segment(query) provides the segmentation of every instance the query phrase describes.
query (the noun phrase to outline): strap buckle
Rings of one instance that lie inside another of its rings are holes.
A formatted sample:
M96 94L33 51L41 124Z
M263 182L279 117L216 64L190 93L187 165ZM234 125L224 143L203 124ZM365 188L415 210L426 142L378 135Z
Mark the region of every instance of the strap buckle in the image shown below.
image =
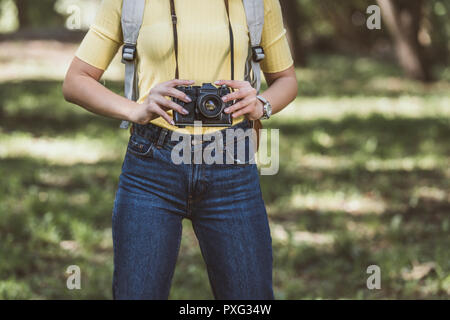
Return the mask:
M136 51L137 53L136 46L137 45L129 44L124 44L122 52L122 62L127 61L134 61L136 57Z
M172 20L172 24L177 24L177 18L176 14L172 14L171 16Z
M252 46L252 57L253 61L258 62L259 62L265 58L265 55L263 47L259 46Z

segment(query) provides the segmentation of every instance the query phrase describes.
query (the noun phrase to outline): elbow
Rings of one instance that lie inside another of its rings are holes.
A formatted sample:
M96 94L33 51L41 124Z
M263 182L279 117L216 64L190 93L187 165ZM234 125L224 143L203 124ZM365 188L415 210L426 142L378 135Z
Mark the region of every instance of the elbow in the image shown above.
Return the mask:
M103 71L91 66L86 63L75 57L67 72L64 80L62 86L62 92L64 99L68 102L75 104L79 104L83 100L84 96L84 88L87 88L91 82L92 79L98 81L102 75Z
M299 92L299 86L297 81L295 78L295 86L294 95L294 99L298 96Z
M72 103L74 102L73 95L73 87L72 85L73 81L71 76L69 75L71 74L67 74L64 80L62 87L62 93L65 100L66 101Z
M293 85L295 88L295 98L298 95L299 91L299 85L296 71L294 66L294 69L293 67L292 71L290 74L292 83L293 81Z
M291 102L298 96L299 92L299 87L297 79L295 75L291 77L290 78L292 89L291 98Z
M294 93L293 101L298 95L299 93L299 85L297 75L294 67L293 73L291 75L292 80L294 88L295 88L293 93Z

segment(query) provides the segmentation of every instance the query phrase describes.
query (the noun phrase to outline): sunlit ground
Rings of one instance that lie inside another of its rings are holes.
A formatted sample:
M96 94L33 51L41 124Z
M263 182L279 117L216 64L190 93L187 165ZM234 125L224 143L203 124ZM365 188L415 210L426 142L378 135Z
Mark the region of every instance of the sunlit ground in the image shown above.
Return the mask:
M288 108L267 123L266 127L280 129L280 170L277 175L260 177L271 224L274 252L274 278L276 299L355 298L448 298L450 294L450 199L449 194L450 68L438 67L436 73L440 80L430 86L403 79L399 70L394 65L366 58L334 56L313 56L307 69L298 69L300 95ZM117 129L118 121L98 117L63 101L61 94L61 80L76 46L53 42L9 42L0 45L0 298L111 298L112 259L111 212L128 133ZM171 293L171 299L212 298L203 261L189 221L185 221L183 239ZM82 289L78 291L67 290L65 270L70 265L80 265L82 272ZM382 274L382 290L368 290L366 268L373 264L380 266ZM117 59L105 78L108 87L120 93L121 67Z

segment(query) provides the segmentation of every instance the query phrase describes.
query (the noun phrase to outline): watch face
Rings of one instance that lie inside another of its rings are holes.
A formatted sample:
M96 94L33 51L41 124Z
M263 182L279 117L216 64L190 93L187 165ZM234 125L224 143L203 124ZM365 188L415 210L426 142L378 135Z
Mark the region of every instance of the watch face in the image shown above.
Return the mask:
M269 119L272 113L272 108L270 103L265 98L261 96L257 96L258 99L263 102L263 114L262 119Z
M270 104L271 103L267 103L267 115L269 118L272 114L272 108Z

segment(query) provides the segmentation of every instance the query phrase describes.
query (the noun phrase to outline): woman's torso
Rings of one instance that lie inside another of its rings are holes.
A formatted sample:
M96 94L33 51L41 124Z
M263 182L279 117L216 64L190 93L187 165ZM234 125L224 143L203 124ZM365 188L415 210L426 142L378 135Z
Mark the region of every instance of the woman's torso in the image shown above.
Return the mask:
M221 79L231 79L231 65L230 42L227 15L224 0L174 0L177 17L179 79L195 80L195 86ZM173 35L169 0L148 0L146 6L143 22L138 39L137 49L140 56L138 70L140 94L139 102L143 102L146 98L149 90L156 84L175 78L175 61ZM229 0L229 12L233 30L234 46L234 72L236 80L243 80L249 40L247 30L246 18L242 0ZM163 126L173 130L177 128L167 124L161 117L151 121L159 126ZM222 129L218 128L204 128L203 133ZM233 121L237 124L242 118ZM190 132L193 127L186 127Z

